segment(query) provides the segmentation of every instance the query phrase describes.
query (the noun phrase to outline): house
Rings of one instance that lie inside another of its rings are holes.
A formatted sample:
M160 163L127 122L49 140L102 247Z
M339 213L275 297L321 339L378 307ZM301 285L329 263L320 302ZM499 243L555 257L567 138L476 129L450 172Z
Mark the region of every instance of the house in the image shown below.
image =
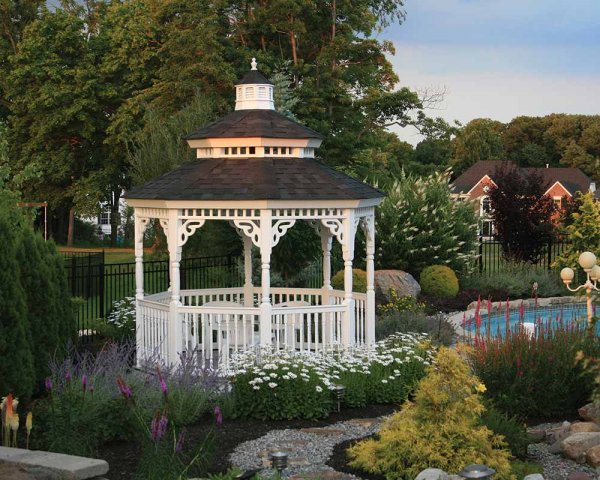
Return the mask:
M478 162L465 171L454 181L452 186L453 196L459 201L473 201L480 218L480 235L487 237L493 236L494 232L493 223L489 215L491 208L490 200L488 194L490 186L495 185L493 178L495 173L503 164L518 168L511 162L505 162L498 160L489 160ZM564 199L570 199L578 192L596 192L596 184L578 168L560 168L556 167L528 168L521 169L529 172L534 171L542 176L545 183L549 186L545 193L553 198L559 209L563 207Z

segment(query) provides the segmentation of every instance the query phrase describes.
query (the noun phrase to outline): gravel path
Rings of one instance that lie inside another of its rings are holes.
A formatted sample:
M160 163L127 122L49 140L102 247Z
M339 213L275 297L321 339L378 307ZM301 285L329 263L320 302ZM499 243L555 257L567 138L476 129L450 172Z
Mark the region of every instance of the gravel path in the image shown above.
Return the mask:
M288 453L288 467L282 474L287 477L293 477L299 475L317 478L340 479L352 479L356 477L338 472L325 464L331 455L336 444L346 441L374 434L379 430L381 419L357 419L337 423L323 428L312 428L275 430L260 438L240 444L229 457L231 464L241 470L260 468L265 468L261 475L270 476L274 473L270 468L269 454L278 450Z
M536 444L532 444L528 446L528 455L543 466L544 470L544 476L545 480L566 480L570 473L578 472L587 473L594 479L599 479L600 477L595 469L575 462L558 455L553 454L547 451L549 446L545 443L540 443Z

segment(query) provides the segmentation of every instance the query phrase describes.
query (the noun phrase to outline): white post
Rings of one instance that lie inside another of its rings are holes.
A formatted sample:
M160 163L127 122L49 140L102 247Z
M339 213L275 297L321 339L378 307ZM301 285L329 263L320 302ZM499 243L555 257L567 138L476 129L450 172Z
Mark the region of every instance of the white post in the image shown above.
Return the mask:
M331 298L330 294L332 289L331 282L331 259L332 237L330 230L323 225L320 230L320 234L322 251L322 267L323 273L322 298L322 304L327 305L331 304ZM333 313L328 314L323 326L323 343L327 345L331 344L333 331L335 327L335 314Z
M270 260L273 242L272 223L272 212L266 209L261 211L260 217L261 271L261 291L262 295L260 309L260 343L261 347L270 346L272 338L271 326L272 320L272 308L270 296Z
M353 265L355 233L354 214L354 210L346 210L343 222L343 238L342 249L344 264L344 283L345 297L344 304L346 307L346 311L341 334L343 346L352 346L355 342L355 303L353 297L353 274L352 269Z
M142 360L142 354L145 350L144 337L143 333L144 329L141 303L144 297L144 277L143 254L143 237L145 228L148 222L148 218L140 218L136 213L134 217L135 267L136 289L136 365L141 368Z
M375 228L374 215L370 215L364 220L365 224L366 250L366 269L367 279L366 307L365 317L366 323L365 329L366 336L365 340L367 344L373 344L375 341L375 270L374 265L375 243Z
M179 355L183 349L182 340L182 324L179 309L181 305L180 294L180 273L181 247L179 244L179 239L181 222L178 218L178 211L175 209L169 210L168 231L167 239L168 243L170 271L171 297L169 311L169 320L167 332L168 337L168 363L172 365L176 364L179 360Z
M244 246L244 276L245 280L244 287L244 305L251 308L254 304L253 288L252 277L252 239L246 235L242 233L242 237Z

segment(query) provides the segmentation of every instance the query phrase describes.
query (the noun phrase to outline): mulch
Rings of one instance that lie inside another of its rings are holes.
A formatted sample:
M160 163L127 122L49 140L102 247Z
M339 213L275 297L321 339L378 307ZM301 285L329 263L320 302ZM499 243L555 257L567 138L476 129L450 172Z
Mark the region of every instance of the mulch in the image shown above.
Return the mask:
M357 443L367 438L371 438L374 436L369 436L359 439L349 440L336 445L330 458L326 464L339 472L351 474L364 480L386 480L383 475L370 474L363 471L350 467L347 463L348 461L346 453L347 449Z
M187 428L187 433L186 437L189 445L200 445L210 435L211 453L208 464L203 473L208 474L224 473L230 466L228 457L240 443L258 438L273 430L322 427L342 421L358 418L373 418L390 414L400 407L393 405L372 405L358 409L343 409L340 413L334 412L327 419L307 420L290 420L278 421L245 419L225 420L221 426L216 426L213 417L206 417L200 422ZM140 445L130 442L112 442L100 447L99 457L107 461L110 467L109 473L105 477L111 480L130 480L134 478L141 453ZM333 466L340 471L352 472L345 465L345 449L341 446L337 446L331 461ZM380 480L380 477L366 476L362 472L360 477L371 480Z

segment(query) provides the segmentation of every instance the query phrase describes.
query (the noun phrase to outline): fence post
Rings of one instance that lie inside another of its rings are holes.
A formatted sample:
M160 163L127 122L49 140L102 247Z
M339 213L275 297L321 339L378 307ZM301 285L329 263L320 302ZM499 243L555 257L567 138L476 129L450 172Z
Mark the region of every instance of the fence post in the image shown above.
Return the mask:
M548 243L547 265L547 269L550 270L551 270L552 258L552 239L550 236Z
M76 293L76 258L73 254L73 256L71 256L71 293L73 297L77 296Z
M99 314L100 318L105 318L105 290L104 286L105 268L105 251L103 248L101 256L101 261L98 267L99 279L99 291L98 289L99 297Z
M484 262L483 257L483 238L481 235L479 238L479 272L480 274L483 273Z

